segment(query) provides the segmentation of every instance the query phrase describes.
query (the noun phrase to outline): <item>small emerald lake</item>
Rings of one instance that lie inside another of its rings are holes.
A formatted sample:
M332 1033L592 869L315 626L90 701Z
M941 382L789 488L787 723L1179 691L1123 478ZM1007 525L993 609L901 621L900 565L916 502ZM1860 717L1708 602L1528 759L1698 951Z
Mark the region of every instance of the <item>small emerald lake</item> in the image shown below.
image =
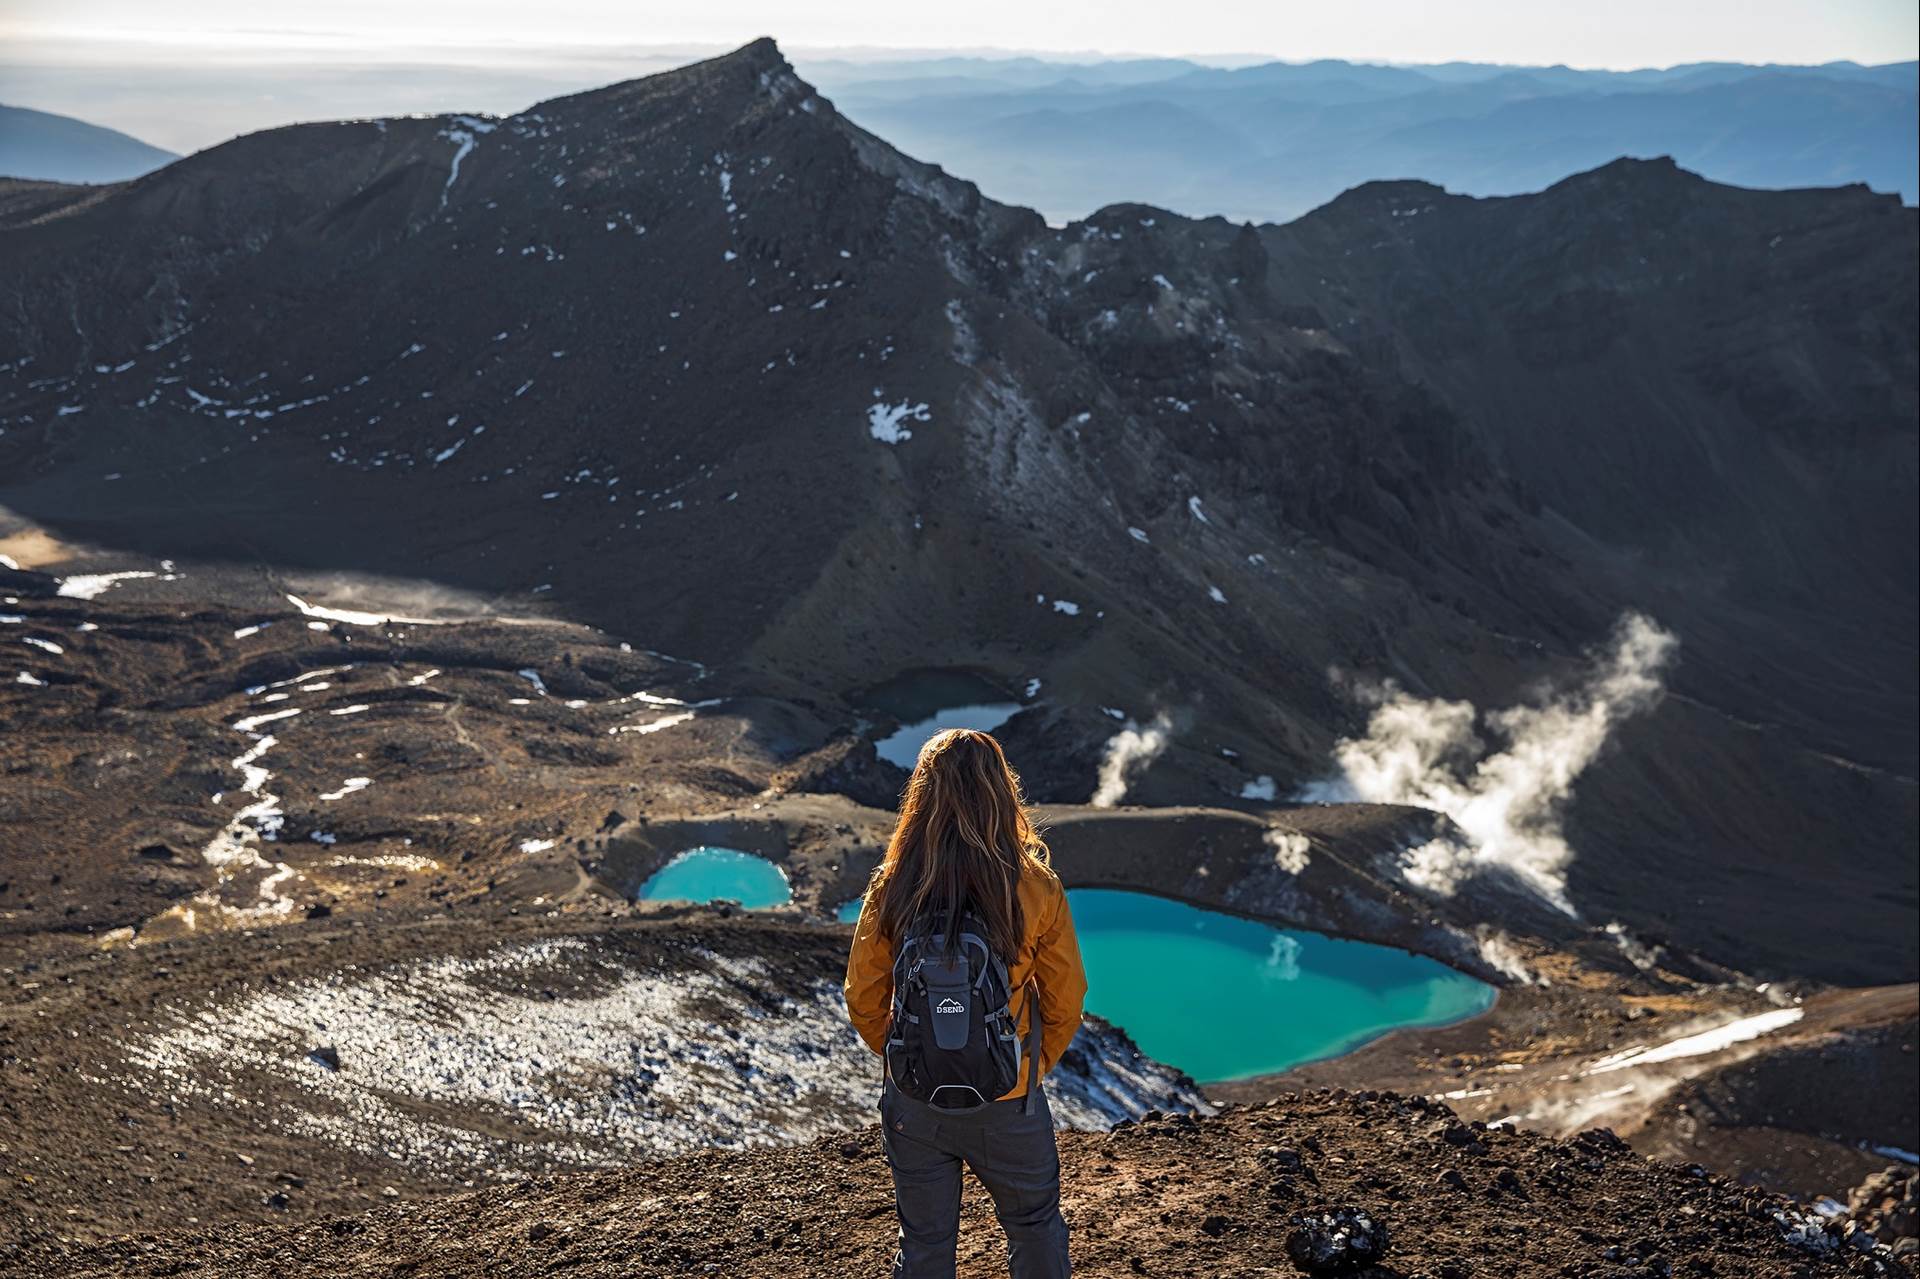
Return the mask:
M781 869L764 858L737 850L703 845L681 852L643 883L638 896L643 900L705 903L714 900L733 900L750 909L762 909L786 905L791 901L790 885Z

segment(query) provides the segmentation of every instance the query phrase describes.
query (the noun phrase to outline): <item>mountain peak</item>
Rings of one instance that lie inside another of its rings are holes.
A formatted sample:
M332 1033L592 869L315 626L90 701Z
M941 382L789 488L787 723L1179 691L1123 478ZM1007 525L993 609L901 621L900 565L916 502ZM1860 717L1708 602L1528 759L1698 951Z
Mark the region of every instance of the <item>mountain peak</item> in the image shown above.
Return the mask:
M1402 217L1410 210L1418 211L1438 202L1472 199L1452 194L1438 184L1418 179L1370 180L1349 189L1308 215L1303 220L1331 216Z
M736 112L745 110L750 98L770 92L775 99L799 101L819 97L813 87L800 80L771 37L760 37L724 55L539 102L520 114L525 119L577 107L612 106L618 108L641 103L656 104L668 95L682 98L683 108L697 114L710 108Z
M1677 182L1688 185L1705 181L1698 173L1681 168L1672 155L1659 155L1645 158L1623 155L1607 163L1569 176L1564 182L1628 182L1654 186L1666 186Z
M755 75L773 75L792 72L791 64L787 61L772 37L761 36L730 52L663 73L670 76L687 72L742 71Z
M728 54L722 56L721 61L740 61L761 65L787 65L773 37L762 35Z
M1569 175L1537 192L1513 198L1576 198L1584 207L1595 208L1625 203L1636 206L1651 202L1664 206L1677 200L1683 202L1692 191L1709 185L1697 174L1680 167L1671 156L1640 158L1623 155L1602 165Z

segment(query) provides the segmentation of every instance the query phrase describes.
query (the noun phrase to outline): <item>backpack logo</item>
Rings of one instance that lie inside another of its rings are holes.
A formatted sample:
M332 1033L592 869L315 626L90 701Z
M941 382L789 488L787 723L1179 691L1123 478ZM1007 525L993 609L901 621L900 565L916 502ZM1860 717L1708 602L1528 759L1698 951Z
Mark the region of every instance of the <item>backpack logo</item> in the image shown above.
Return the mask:
M953 1014L966 1012L964 1006L956 1000L951 998L943 998L933 1011L938 1014Z

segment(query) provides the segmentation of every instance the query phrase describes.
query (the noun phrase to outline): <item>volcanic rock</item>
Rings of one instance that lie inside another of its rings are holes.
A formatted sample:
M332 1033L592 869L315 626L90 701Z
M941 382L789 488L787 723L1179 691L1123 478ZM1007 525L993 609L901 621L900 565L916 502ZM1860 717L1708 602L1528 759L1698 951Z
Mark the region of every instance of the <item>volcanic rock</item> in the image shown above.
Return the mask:
M1302 1273L1315 1276L1339 1276L1355 1274L1383 1260L1391 1239L1388 1230L1363 1209L1347 1206L1313 1209L1290 1217L1285 1246L1287 1256Z
M1920 1236L1920 1207L1916 1203L1916 1189L1920 1179L1913 1167L1891 1166L1863 1181L1847 1198L1847 1214L1852 1223L1879 1242L1891 1246L1896 1256L1910 1257L1916 1252L1916 1241Z

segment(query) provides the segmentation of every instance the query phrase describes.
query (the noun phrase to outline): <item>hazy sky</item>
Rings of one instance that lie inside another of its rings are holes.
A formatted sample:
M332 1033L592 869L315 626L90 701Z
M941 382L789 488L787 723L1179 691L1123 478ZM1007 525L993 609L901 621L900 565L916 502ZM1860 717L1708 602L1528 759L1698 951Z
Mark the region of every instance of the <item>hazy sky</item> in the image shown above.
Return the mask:
M955 5L862 0L794 5L791 0L715 0L667 5L606 0L83 0L0 0L8 41L45 35L147 42L178 55L203 47L301 43L338 52L352 47L396 49L426 56L445 44L589 43L741 43L763 33L796 45L866 45L1159 53L1260 53L1287 58L1328 56L1413 61L1471 60L1551 63L1622 68L1701 60L1814 62L1840 58L1882 62L1913 58L1917 29L1912 0L1373 0L1357 3L1226 0L1102 0L1072 5L1016 0L969 0Z
M1915 58L1920 36L1914 0L1177 0L1102 0L1069 5L1022 0L777 2L773 0L707 0L669 5L617 0L0 0L0 101L74 114L183 151L247 130L302 119L460 109L515 111L542 97L658 69L771 34L797 63L833 49L986 49L1089 54L1199 54L1417 62L1464 60L1625 68L1708 60L1809 63L1840 59L1882 63Z

